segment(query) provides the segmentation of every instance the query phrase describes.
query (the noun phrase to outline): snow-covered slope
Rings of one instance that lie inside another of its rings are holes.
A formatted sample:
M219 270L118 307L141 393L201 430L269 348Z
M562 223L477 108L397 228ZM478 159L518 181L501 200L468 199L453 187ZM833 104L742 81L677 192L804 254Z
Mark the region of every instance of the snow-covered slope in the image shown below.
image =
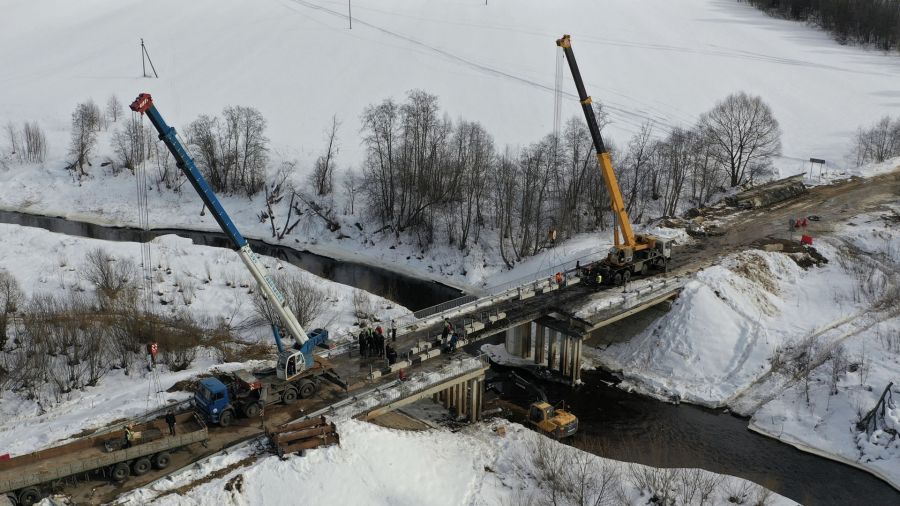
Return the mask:
M171 372L164 364L157 367L158 377L153 377L139 364L135 365L130 376L119 369L112 370L94 386L64 394L58 403L49 391L52 387L48 384L35 398L28 398L26 391L0 390L0 446L5 453L22 454L51 445L86 429L100 427L113 420L136 416L165 402L183 400L190 395L184 392L164 392L175 383L215 368L224 370L263 365L255 361L221 364L222 357L212 349L200 348L195 361L187 371ZM236 325L254 316L252 297L245 288L226 285L226 281L253 284L236 254L232 251L197 245L176 236L164 236L152 241L151 252L154 266L161 265L161 269L154 268L154 300L165 299L170 302L164 306L156 304L153 310L168 315L187 314L196 319L212 322L224 320L230 325ZM0 224L0 268L15 276L26 296L41 294L63 296L95 289L82 276L85 254L96 248L102 248L118 260L131 259L139 264L140 246L134 243L119 243L72 237L14 225ZM353 313L353 288L318 278L294 266L262 257L272 271L283 270L303 278L329 294L328 305L311 327L326 326L335 340L346 339L355 321ZM369 293L373 306L385 319L409 314L409 310ZM272 344L268 328L262 327L240 331L240 338ZM195 286L192 297L178 291L176 283ZM4 352L12 352L16 347L10 343Z
M201 480L195 487L183 487L216 470L241 461L252 454L247 450L216 458L120 498L120 504L133 505L150 503L163 505L202 504L240 505L247 504L285 505L297 504L300 493L305 504L399 505L507 505L548 504L552 493L534 457L540 451L560 468L577 474L579 469L587 472L586 500L591 505L598 498L601 480L608 479L601 504L646 504L652 493L636 484L630 469L639 477L647 468L599 458L545 438L519 425L502 421L471 426L455 433L442 429L419 432L402 432L352 420L338 424L341 446L310 451L303 457L293 456L283 461L273 456L264 456L255 463L240 466L212 480ZM766 496L770 505L794 504L785 498L767 493L760 487L736 478L721 476L707 503L726 504L734 490L745 490L744 501L754 501ZM670 497L684 498L683 491L700 485L689 478L683 484L671 482ZM698 471L697 478L717 476L705 471ZM573 503L558 492L559 504ZM493 430L497 426L506 432L504 437ZM675 474L677 470L658 472ZM694 501L700 497L695 491Z
M88 179L79 185L64 171L71 113L76 104L91 97L102 106L112 93L125 103L142 90L152 92L169 123L182 128L202 113L218 115L224 106L240 104L258 108L268 120L273 170L284 160L300 160L299 183L324 144L323 131L335 113L341 121L339 167L361 167L359 116L365 106L416 87L437 94L449 116L481 121L502 146L533 142L552 129L556 36L571 32L590 92L606 104L611 116L610 137L622 144L646 120L654 121L656 132L665 133L670 126L688 126L717 100L738 89L758 94L770 103L782 124L786 157L778 163L789 173L801 171L810 155L840 163L853 130L896 107L894 84L900 76L900 58L835 44L826 35L795 23L772 19L743 4L729 0L574 1L564 4L535 0L494 0L485 5L478 0L358 0L353 3L353 29L348 29L343 0L293 0L158 2L91 0L74 4L57 0L29 2L0 1L0 61L0 123L35 120L47 131L50 150L45 164L26 164L0 159L0 207L103 223L136 224L134 182L130 174L112 177L95 164ZM468 288L495 284L604 250L608 237L581 237L528 262L514 274L496 277L505 267L489 236L467 254L448 247L427 251L371 232L362 216L340 216L350 240L340 241L313 217L284 242L323 255L381 265ZM196 198L189 190L181 195L150 190L150 225L217 230L211 216L197 216ZM268 224L258 222L262 199L224 198L225 205L247 237L270 238ZM141 78L139 39L144 38L161 78ZM564 116L579 115L570 78L565 76ZM110 153L110 132L102 132L97 160Z
M623 372L627 384L654 395L678 398L703 405L716 406L728 403L768 371L779 347L796 347L806 341L828 342L839 338L855 320L871 309L881 295L876 287L889 276L876 266L869 271L862 259L849 255L845 241L855 246L868 245L875 251L895 251L895 230L878 216L860 216L840 231L838 238L826 238L816 243L816 248L830 263L803 269L786 254L777 252L748 251L729 256L719 264L703 270L688 284L669 312L644 331L627 342L614 344L599 354L598 360L606 367Z
M827 265L802 269L784 254L749 251L728 257L720 264L702 271L688 284L670 312L628 342L614 344L596 354L595 361L624 373L623 387L654 395L711 406L726 405L751 418L751 428L811 452L849 463L873 473L900 489L900 444L892 431L898 430L898 365L900 361L900 287L900 244L895 211L853 217L836 226L835 236L818 240L816 247L830 261ZM870 411L889 382L893 382L893 403L888 405L881 424L871 434L861 433L854 426L866 412Z
M792 22L769 18L747 5L729 0L572 1L562 4L540 0L450 0L423 2L411 0L357 0L352 3L353 27L348 30L347 3L342 0L176 1L101 0L20 2L0 1L0 69L0 119L17 121L37 120L56 133L51 140L53 153L62 153L70 113L76 103L92 96L101 104L112 92L127 100L143 90L154 93L173 125L184 125L201 113L217 113L226 105L243 104L259 108L270 122L270 135L277 150L287 156L304 156L321 147L322 132L335 112L342 121L343 164L359 163L358 116L366 105L417 87L439 95L448 113L483 122L502 145L532 142L552 129L556 38L571 33L590 93L607 104L613 122L609 132L622 143L647 119L661 130L690 124L717 100L738 89L764 96L783 125L785 154L805 160L810 155L838 161L852 131L897 107L896 85L900 72L900 58L836 44L825 34ZM143 38L161 78L142 79L139 41ZM567 97L564 116L579 114L570 79L565 75Z

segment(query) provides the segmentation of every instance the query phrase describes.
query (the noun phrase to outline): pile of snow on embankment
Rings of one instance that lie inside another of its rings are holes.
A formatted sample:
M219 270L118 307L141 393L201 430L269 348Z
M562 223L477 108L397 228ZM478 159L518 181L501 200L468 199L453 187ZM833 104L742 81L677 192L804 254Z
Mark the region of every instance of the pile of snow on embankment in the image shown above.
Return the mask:
M551 492L534 455L540 452L557 471L583 469L593 472L585 490L589 504L598 498L598 480L606 477L605 503L646 504L652 494L637 483L633 476L647 476L645 467L600 458L543 437L519 425L505 421L469 426L456 433L443 429L415 432L393 430L354 420L338 423L341 444L281 460L273 456L261 456L257 462L220 473L214 480L204 481L209 474L253 456L249 449L219 456L120 498L120 504L153 504L168 505L201 504L239 505L245 504L292 505L300 501L310 504L401 505L449 505L543 504L550 501ZM771 504L795 504L745 480L698 471L696 476L711 478L716 484L708 500L715 504L724 504L735 490L742 490L748 501L767 495ZM674 498L685 492L673 486L669 493ZM193 488L184 486L200 479ZM568 503L560 493L558 500Z
M852 296L854 285L852 278L834 263L803 269L786 254L757 251L747 251L727 257L721 264L705 269L688 283L668 314L630 341L613 344L598 357L601 366L622 372L625 379L623 385L656 396L679 399L707 406L718 406L725 403L770 369L769 359L780 345L817 330L859 309ZM827 259L834 254L834 248L822 242L817 246Z
M900 341L900 250L897 214L855 217L852 225L841 231L842 237L860 251L866 261L881 266L883 278L871 275L867 267L859 270L865 278L866 295L875 302L872 307L847 324L836 328L839 334L824 344L819 340L812 352L818 359L807 381L803 378L770 382L783 385L777 390L765 385L771 397L754 412L750 424L751 429L812 452L861 468L878 476L900 489ZM867 431L856 424L875 407L886 387L892 383L891 391L886 396L886 404Z

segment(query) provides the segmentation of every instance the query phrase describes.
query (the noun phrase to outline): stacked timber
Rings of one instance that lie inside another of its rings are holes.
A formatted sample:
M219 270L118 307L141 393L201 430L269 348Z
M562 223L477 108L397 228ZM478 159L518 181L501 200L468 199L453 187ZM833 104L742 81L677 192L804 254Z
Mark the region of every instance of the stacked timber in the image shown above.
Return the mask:
M334 424L327 422L324 416L308 420L282 425L268 433L268 437L276 452L282 458L290 454L339 443L339 438Z

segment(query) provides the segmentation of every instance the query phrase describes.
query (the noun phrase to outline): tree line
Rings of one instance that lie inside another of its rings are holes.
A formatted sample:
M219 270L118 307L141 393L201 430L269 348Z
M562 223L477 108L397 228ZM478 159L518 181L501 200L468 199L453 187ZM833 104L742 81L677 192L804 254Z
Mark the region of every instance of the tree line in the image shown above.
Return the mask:
M266 120L258 110L244 106L225 107L221 116L201 115L183 130L183 140L202 173L216 193L252 196L265 192L264 207L258 214L260 221L269 223L273 237L281 239L296 228L303 215L325 220L331 232L341 229L334 197L340 191L346 214L364 214L377 224L378 230L423 247L450 246L465 251L488 231L508 266L536 253L555 240L563 240L575 234L606 229L611 223L608 193L597 166L592 140L582 118L571 118L558 131L519 148L498 147L490 133L478 122L460 118L453 120L441 109L438 97L421 90L411 90L402 102L389 98L366 107L361 115L361 141L366 151L359 170L338 171L339 122L335 116L325 134L324 149L304 178L293 177L301 169L297 161L284 161L278 171L268 171L270 162ZM726 97L691 126L675 128L664 135L648 123L621 148L607 139L628 211L634 222L675 215L689 207L702 206L721 190L753 181L770 168L772 159L780 153L780 130L772 112L761 98L740 92ZM73 112L68 165L75 181L88 176L97 148L99 132L112 127L112 155L99 163L112 173L143 168L158 188L179 191L186 181L166 149L160 145L151 128L136 117L125 118L121 102L112 95L103 111L92 99L77 105ZM601 126L607 121L599 101L594 111ZM7 128L10 137L19 130ZM26 138L43 139L43 133Z
M502 258L510 266L555 241L579 233L606 229L611 223L609 198L598 168L593 143L583 119L571 118L556 136L552 134L519 149L497 149L491 135L479 123L461 119L454 122L440 110L437 97L420 90L412 90L401 104L391 98L367 107L361 116L365 156L363 164L362 187L366 211L398 239L407 234L420 245L445 244L464 250L488 229L497 235ZM771 167L772 158L780 154L780 128L769 107L758 97L737 92L717 104L691 128L674 128L667 136L658 137L649 123L622 150L610 145L627 209L637 223L652 217L676 215L687 206L703 206L716 192L754 180ZM595 110L601 125L605 122L602 107Z
M885 50L900 50L900 0L746 0L752 5L768 13L794 20L803 21L819 26L833 34L837 41L843 43L856 43L873 46Z

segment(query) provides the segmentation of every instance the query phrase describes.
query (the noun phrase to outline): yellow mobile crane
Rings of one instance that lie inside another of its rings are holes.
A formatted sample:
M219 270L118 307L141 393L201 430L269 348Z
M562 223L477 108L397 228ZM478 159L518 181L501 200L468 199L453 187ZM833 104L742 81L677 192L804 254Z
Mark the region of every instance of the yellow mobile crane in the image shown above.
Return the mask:
M588 282L620 285L626 282L635 274L646 275L651 268L666 269L671 255L671 241L651 235L634 235L624 202L611 161L610 155L604 144L593 110L591 97L587 95L583 81L572 50L570 36L565 35L555 42L563 50L574 80L582 107L594 145L602 177L611 199L611 205L614 216L614 245L604 260L586 266L582 269Z

